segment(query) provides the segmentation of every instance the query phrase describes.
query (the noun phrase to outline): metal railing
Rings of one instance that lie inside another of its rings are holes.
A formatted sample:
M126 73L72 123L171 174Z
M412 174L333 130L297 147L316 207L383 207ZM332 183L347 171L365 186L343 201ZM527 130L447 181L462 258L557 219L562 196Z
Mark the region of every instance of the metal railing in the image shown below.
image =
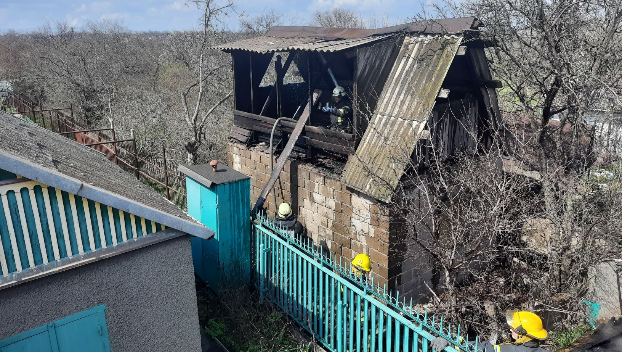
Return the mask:
M426 352L431 351L430 341L440 335L453 345L444 350L449 352L460 351L476 352L478 341L469 344L459 325L453 327L440 316L429 316L427 310L400 299L399 293L387 292L386 286L374 285L374 275L366 279L352 270L349 263L334 262L331 254L308 243L302 243L264 214L259 214L254 224L253 235L254 284L259 288L260 300L269 299L289 314L291 318L304 328L327 349L334 352L352 351L419 351Z
M147 160L138 155L136 144L136 139L133 133L130 139L117 140L115 127L106 128L90 129L77 123L74 117L73 107L57 109L44 109L42 104L36 104L20 94L11 93L8 98L9 106L38 125L104 153L108 158L121 166L124 170L134 173L138 179L143 178L164 188L167 199L171 200L174 195L181 198L180 203L185 204L185 177L175 170L167 169L166 148L162 146L162 160ZM123 143L132 145L125 148Z

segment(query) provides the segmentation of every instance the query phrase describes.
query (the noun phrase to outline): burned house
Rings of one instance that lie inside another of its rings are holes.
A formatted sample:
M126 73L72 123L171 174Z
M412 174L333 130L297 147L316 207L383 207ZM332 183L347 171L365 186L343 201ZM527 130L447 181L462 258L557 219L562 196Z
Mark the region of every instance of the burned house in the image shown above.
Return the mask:
M231 167L251 177L251 201L264 200L271 215L280 201L290 202L313 241L326 246L333 254L350 261L357 253L367 253L372 259L372 271L391 288L399 288L403 295L413 295L426 274L419 264L427 259L405 259L404 252L417 250L395 245L400 242L401 225L390 216L394 192L406 172L413 172L413 166L433 155L444 158L459 152L490 147L499 118L495 88L500 84L492 80L478 28L480 24L474 17L441 20L416 22L377 30L303 27L274 27L263 36L220 45L218 49L231 53L233 59L235 106L228 156ZM351 104L350 128L344 131L330 128L330 117L320 109L331 100L332 90L337 86L343 87ZM280 155L277 162L271 162L271 154ZM269 150L271 135L274 148Z

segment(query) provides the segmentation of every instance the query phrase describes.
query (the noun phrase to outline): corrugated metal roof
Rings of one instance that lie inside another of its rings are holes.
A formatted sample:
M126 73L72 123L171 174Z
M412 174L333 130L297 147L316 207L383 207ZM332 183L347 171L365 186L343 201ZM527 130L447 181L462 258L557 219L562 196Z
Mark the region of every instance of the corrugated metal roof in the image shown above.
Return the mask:
M230 51L237 50L261 53L279 52L297 50L305 51L334 52L348 49L384 40L393 35L389 34L373 36L358 38L333 39L306 37L288 37L284 38L271 36L262 36L220 45L213 48L225 51Z
M434 105L438 92L462 40L462 36L447 35L443 36L406 36L377 105L374 116L362 139L357 151L350 157L342 177L345 184L377 199L387 202L391 199L392 194L409 162L419 136Z

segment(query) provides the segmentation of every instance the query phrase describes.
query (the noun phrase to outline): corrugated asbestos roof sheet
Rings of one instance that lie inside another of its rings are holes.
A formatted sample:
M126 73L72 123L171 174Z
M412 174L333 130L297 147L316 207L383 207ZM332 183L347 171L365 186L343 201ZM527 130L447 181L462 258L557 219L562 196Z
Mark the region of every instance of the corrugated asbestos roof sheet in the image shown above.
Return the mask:
M212 237L215 232L200 223L169 201L106 158L102 153L14 116L0 112L0 168L19 175L127 212L193 235L205 238Z
M226 51L232 51L237 50L261 53L279 52L296 50L305 51L334 52L349 49L360 46L381 41L391 36L389 33L384 35L372 36L359 38L331 39L308 37L284 37L264 36L238 41L217 46L214 48Z
M362 139L357 151L350 157L342 176L344 183L353 188L382 201L389 202L395 189L409 162L417 141L435 102L438 92L462 40L462 36L446 35L442 36L406 36L377 105L374 116Z
M375 29L343 28L334 28L303 26L274 26L263 36L227 43L212 48L226 51L234 51L238 50L261 53L296 50L332 52L348 49L382 40L397 33L441 34L446 35L476 29L480 24L476 18L472 17L459 18L422 20L390 27Z

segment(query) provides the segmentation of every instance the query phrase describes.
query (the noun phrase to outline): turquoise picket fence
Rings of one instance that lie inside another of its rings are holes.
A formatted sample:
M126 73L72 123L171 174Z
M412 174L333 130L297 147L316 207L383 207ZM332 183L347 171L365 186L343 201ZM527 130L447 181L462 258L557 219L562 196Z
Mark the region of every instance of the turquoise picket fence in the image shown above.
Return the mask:
M254 224L253 235L254 283L259 290L261 300L268 299L276 304L305 329L327 349L334 352L374 351L385 352L412 351L428 352L432 350L430 342L438 335L446 339L453 345L444 350L450 352L458 351L477 352L477 341L469 343L461 333L461 326L453 326L438 316L428 316L427 310L401 299L398 292L387 292L386 286L375 285L373 275L365 280L350 269L350 263L335 262L330 254L309 243L303 243L295 239L290 232L283 229L263 214L259 214Z

